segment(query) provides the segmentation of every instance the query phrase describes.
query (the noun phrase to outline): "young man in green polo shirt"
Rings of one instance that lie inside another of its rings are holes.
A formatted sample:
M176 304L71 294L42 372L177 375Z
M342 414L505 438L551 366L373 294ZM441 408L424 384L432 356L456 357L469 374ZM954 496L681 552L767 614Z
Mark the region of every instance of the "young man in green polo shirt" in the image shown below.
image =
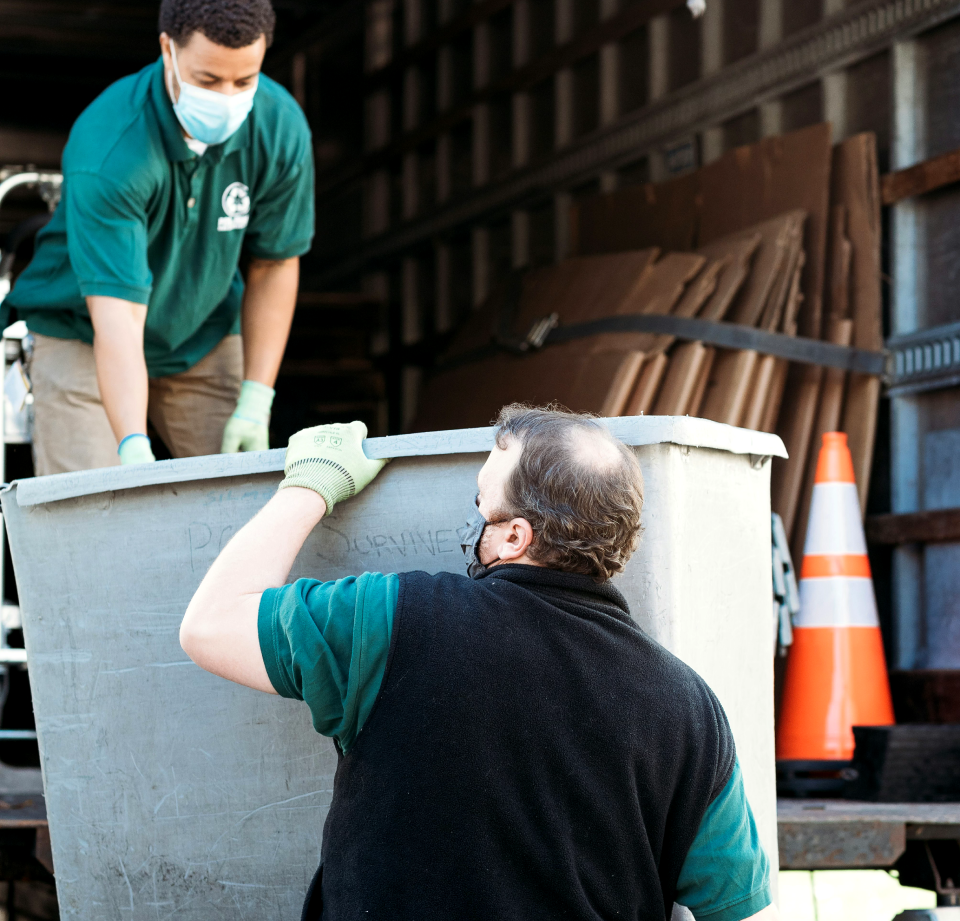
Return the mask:
M495 448L478 476L477 506L461 534L468 574L375 573L326 582L310 578L283 585L307 537L336 503L353 497L374 479L385 463L364 457L362 422L309 428L290 438L282 487L261 512L234 537L211 567L186 611L180 635L183 648L200 667L250 688L307 702L317 732L335 738L340 758L322 844L322 862L306 899L303 921L368 918L372 921L487 921L493 918L666 921L674 903L687 907L698 921L778 921L769 883L770 867L760 844L726 717L703 680L637 629L610 577L621 571L638 543L643 486L637 458L594 418L516 405L502 410Z
M36 254L3 305L15 307L36 339L30 367L35 407L34 455L37 475L154 460L146 433L148 417L174 457L266 448L274 384L288 336L297 297L300 257L310 249L314 226L312 142L307 122L291 94L259 71L276 21L269 0L163 0L159 16L161 59L110 87L77 119L64 152L62 198L50 223L38 236ZM243 249L251 256L245 286L237 266Z

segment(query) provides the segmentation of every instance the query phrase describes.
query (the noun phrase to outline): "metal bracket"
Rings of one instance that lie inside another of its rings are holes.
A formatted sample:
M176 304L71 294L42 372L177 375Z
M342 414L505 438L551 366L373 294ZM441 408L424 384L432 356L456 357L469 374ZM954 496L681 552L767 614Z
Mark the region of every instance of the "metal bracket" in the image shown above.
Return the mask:
M526 337L525 342L529 349L537 350L543 347L552 331L558 327L559 323L559 314L555 312L535 322L532 326Z
M960 384L960 323L954 323L890 338L886 344L891 357L891 367L888 379L888 391L891 396L903 395L944 388Z
M932 852L929 842L925 842L924 846L926 854L934 879L936 891L938 895L938 904L956 905L960 904L960 886L949 876L945 881L942 879L940 869Z

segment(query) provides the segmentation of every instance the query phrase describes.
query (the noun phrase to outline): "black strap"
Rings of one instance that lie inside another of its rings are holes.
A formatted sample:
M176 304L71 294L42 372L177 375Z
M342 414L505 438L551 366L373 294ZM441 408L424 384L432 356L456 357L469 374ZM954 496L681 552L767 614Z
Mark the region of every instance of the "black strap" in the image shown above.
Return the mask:
M596 320L553 329L545 340L545 344L561 343L604 333L627 332L662 334L730 349L749 350L795 362L824 366L851 372L882 376L886 371L887 354L838 345L824 341L769 332L748 326L667 315L625 315Z
M502 352L526 354L536 351L542 345L559 344L605 333L642 333L664 335L734 350L748 350L790 361L839 369L844 371L886 377L888 353L860 349L808 338L769 332L744 325L664 315L624 315L553 328L546 337L534 342L529 339L510 338L502 332L489 344L438 362L436 369L446 370L483 359ZM544 329L539 323L533 329Z

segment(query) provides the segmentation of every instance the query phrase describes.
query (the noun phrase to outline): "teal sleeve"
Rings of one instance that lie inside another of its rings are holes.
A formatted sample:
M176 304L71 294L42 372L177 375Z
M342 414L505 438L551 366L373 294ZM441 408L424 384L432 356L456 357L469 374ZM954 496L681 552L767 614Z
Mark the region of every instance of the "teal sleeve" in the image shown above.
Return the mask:
M315 225L314 204L314 164L308 134L307 142L303 147L299 160L266 189L257 196L245 236L245 245L254 257L263 259L278 260L304 255L311 248Z
M336 738L345 753L352 747L372 709L385 673L400 582L396 574L369 573L326 583L309 578L263 593L258 614L258 631L263 660L272 685L281 696L305 701L310 709L316 732Z
M148 246L145 208L139 203L137 194L100 175L79 171L67 174L64 183L64 195L66 199L66 223L69 259L83 296L110 296L142 304L149 304L153 280L148 261Z
M769 863L760 841L751 808L747 799L738 762L728 783L707 810L680 873L676 901L690 909L698 921L741 921L765 909L772 901L769 879Z

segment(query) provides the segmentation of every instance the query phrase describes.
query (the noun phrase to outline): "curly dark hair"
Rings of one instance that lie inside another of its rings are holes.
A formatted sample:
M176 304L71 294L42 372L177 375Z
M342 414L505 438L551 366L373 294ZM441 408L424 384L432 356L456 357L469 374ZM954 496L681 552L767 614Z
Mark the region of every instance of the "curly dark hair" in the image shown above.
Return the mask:
M215 44L235 49L249 46L258 40L261 35L265 36L268 47L272 44L276 18L270 0L162 0L159 15L159 32L165 32L180 47L184 46L195 32L200 32Z
M616 439L598 417L571 412L559 406L533 407L523 404L512 404L502 408L497 419L497 446L504 450L512 438L521 444L521 454L504 487L504 501L507 507L496 517L522 517L531 523L535 537L528 552L532 560L550 568L587 575L602 583L621 571L637 547L642 529L643 479L635 453Z

